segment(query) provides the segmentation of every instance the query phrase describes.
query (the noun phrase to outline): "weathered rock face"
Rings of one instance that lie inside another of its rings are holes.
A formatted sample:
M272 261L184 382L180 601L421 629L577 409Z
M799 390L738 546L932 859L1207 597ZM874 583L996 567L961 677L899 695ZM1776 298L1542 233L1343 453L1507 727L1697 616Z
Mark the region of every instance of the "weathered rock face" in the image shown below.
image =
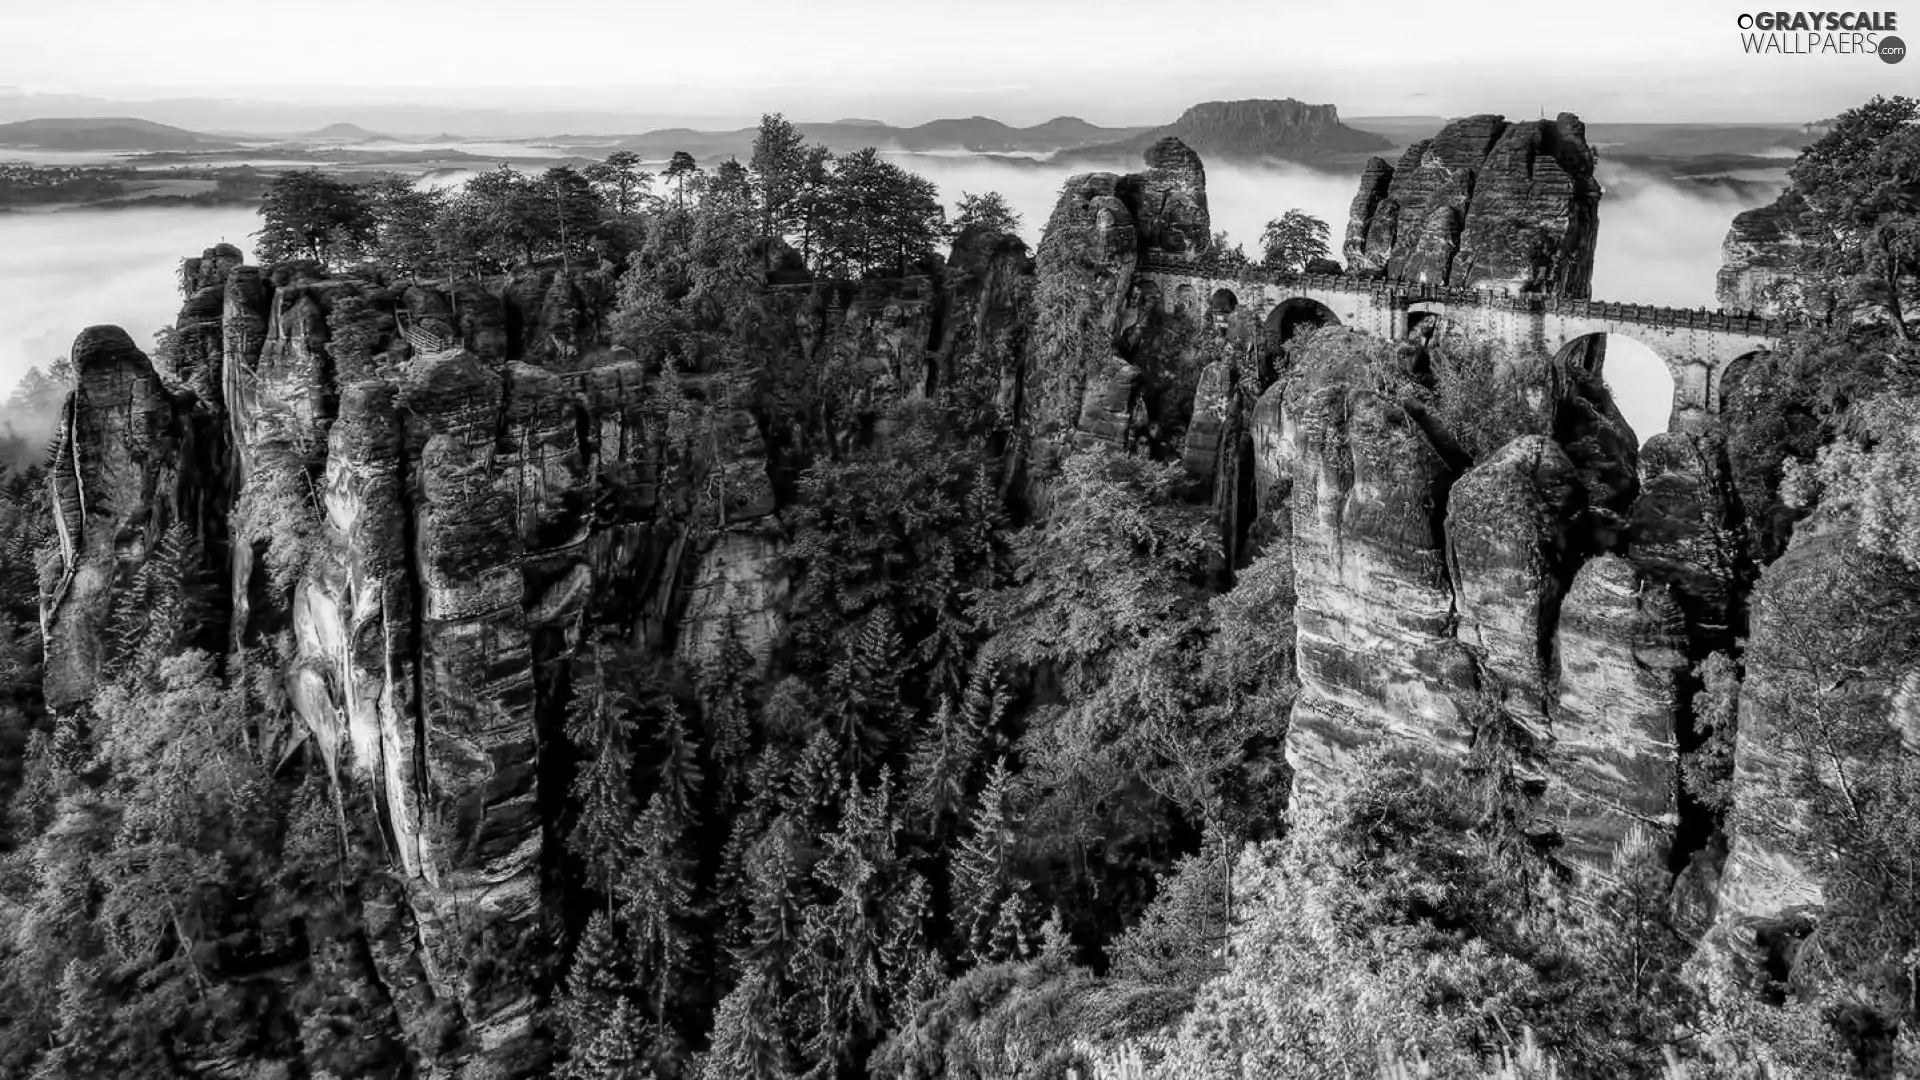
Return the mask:
M1719 888L1713 940L1737 962L1793 965L1793 941L1821 919L1837 875L1848 873L1849 839L1858 835L1858 805L1887 798L1885 784L1907 784L1898 764L1914 743L1914 672L1920 665L1910 631L1920 575L1901 564L1862 552L1850 516L1827 508L1802 522L1783 556L1768 565L1753 594L1751 634L1744 654L1734 764L1734 799L1726 823L1730 848Z
M59 545L54 583L41 604L45 654L44 695L52 709L70 709L87 701L118 657L113 645L117 603L176 526L184 543L207 550L202 542L220 523L201 517L202 510L225 505L204 490L225 478L205 472L202 451L216 433L211 413L199 407L194 394L165 387L149 358L118 327L94 327L80 333L70 353L77 381L63 412L48 479Z
M1090 174L1069 179L1051 217L1037 259L1037 276L1032 295L1033 328L1026 371L1020 382L1021 416L1042 476L1061 445L1100 441L1127 448L1139 443L1160 451L1182 452L1202 371L1221 356L1228 313L1212 316L1206 297L1173 296L1170 312L1162 310L1162 296L1133 282L1141 252L1198 258L1210 240L1204 168L1197 154L1176 139L1166 138L1148 147L1144 174Z
M1122 177L1103 173L1077 176L1069 179L1051 216L1037 255L1038 279L1034 295L1035 319L1027 370L1023 373L1020 415L1024 428L1036 444L1075 428L1092 375L1115 357L1115 339L1141 244L1132 211L1119 194Z
M1677 607L1663 588L1646 581L1624 558L1608 554L1590 560L1577 572L1559 610L1555 643L1558 659L1551 741L1544 754L1549 780L1545 795L1546 811L1559 827L1568 857L1589 866L1604 867L1629 827L1640 823L1662 846L1670 840L1677 821L1676 727L1683 697L1681 681L1687 670L1684 627Z
M1149 248L1173 255L1196 257L1209 248L1212 236L1204 166L1198 154L1176 137L1166 137L1149 146L1144 156L1148 171L1142 176L1132 177L1123 194L1132 210L1142 243Z
M1358 750L1381 746L1412 757L1430 759L1463 755L1471 738L1455 695L1473 683L1471 661L1449 632L1454 600L1446 579L1438 518L1454 476L1424 433L1398 404L1371 391L1337 382L1310 392L1290 428L1292 550L1296 589L1297 658L1301 683L1287 733L1287 760L1295 771L1295 798L1337 787Z
M1732 504L1731 485L1716 436L1666 432L1651 438L1642 450L1640 493L1631 511L1631 553L1636 566L1652 581L1671 587L1685 617L1689 632L1703 651L1730 646L1745 618L1739 598L1741 541Z
M575 651L601 629L657 644L679 636L682 655L696 665L726 631L764 656L782 631L784 536L750 392L729 406L708 377L658 380L629 358L566 373L457 349L416 357L401 324L505 347L548 331L482 291L453 298L418 285L386 290L293 267L267 277L215 251L191 264L188 299L167 353L173 387L118 329L86 332L72 352L79 376L51 483L63 540L58 584L47 594L48 698L59 709L81 707L113 665L108 624L127 586L177 524L233 591L217 590L204 648L232 647L231 668L262 687L276 681L335 776L368 790L405 900L366 944L399 1009L454 1008L466 1054L508 1047L528 1033L536 1001L525 979L475 976L476 950L508 955L539 926L544 824L538 815L540 747L556 732ZM660 485L669 404L663 392L714 418L714 438L675 464L676 500L663 506ZM886 334L860 337L858 364L917 363L926 372L926 320L889 354ZM717 534L703 540L683 517L690 490L700 489Z
M1582 297L1589 295L1601 189L1594 177L1594 154L1586 143L1583 123L1565 112L1555 120L1512 124L1493 114L1453 120L1435 138L1411 145L1395 167L1378 158L1368 161L1353 206L1344 248L1350 270L1438 284Z
M944 277L946 301L940 322L941 330L929 368L929 394L943 394L970 418L989 413L1006 419L1015 415L1032 308L1034 262L1023 242L1013 235L973 229L956 238Z
M1666 591L1616 553L1619 520L1637 488L1631 437L1615 440L1612 404L1597 376L1564 365L1540 368L1534 428L1456 474L1461 445L1422 404L1424 389L1402 375L1392 350L1363 350L1335 335L1312 339L1300 349L1296 371L1261 395L1251 410L1253 493L1263 514L1280 513L1288 525L1270 537L1292 553L1300 685L1287 736L1288 760L1295 770L1294 797L1310 803L1346 783L1360 750L1462 766L1481 739L1494 739L1537 794L1532 829L1559 838L1563 859L1590 871L1605 872L1616 846L1636 824L1667 844L1675 830L1678 765L1676 723L1683 714L1686 638L1679 608ZM1373 388L1398 386L1399 402Z
M1795 253L1806 241L1806 231L1799 218L1806 205L1795 193L1787 192L1771 204L1741 212L1734 219L1722 246L1723 264L1716 276L1715 300L1724 309L1757 312L1764 315L1778 314L1777 288L1794 280L1791 268Z
M1543 736L1550 635L1557 616L1570 553L1576 550L1574 530L1584 509L1585 493L1564 452L1550 438L1526 435L1511 442L1486 461L1468 470L1452 488L1445 525L1448 565L1456 591L1459 639L1494 679L1508 713Z

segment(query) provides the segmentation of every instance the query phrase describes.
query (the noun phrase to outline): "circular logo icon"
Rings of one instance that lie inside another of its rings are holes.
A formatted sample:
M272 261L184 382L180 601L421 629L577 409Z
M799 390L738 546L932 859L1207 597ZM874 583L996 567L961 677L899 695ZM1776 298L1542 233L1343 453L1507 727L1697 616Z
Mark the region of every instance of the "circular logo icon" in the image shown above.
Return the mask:
M1895 36L1887 36L1880 39L1879 46L1879 55L1883 62L1890 64L1896 64L1903 60L1906 52L1902 39Z

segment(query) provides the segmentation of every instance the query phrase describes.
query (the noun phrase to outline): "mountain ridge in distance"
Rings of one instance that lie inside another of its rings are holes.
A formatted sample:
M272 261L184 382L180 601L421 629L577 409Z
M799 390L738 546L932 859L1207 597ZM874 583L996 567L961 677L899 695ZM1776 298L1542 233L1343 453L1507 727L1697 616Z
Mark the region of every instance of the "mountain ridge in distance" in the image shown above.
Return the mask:
M95 118L51 117L0 124L0 145L50 150L89 151L166 151L227 149L238 145L231 141L189 130L133 117L103 117Z

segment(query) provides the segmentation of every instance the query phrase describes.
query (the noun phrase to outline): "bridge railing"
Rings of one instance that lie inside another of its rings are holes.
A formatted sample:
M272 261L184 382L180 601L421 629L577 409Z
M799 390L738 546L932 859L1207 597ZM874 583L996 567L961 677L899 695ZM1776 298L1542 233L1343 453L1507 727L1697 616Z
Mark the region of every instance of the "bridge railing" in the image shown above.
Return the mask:
M1433 302L1515 311L1527 314L1547 314L1675 328L1697 329L1767 338L1781 338L1797 324L1788 319L1764 317L1750 312L1680 308L1568 298L1553 295L1490 290L1354 275L1284 273L1257 267L1228 270L1210 268L1160 252L1147 252L1138 260L1139 271L1189 277L1205 281L1287 286L1305 291L1319 290L1367 294L1377 302L1402 303Z

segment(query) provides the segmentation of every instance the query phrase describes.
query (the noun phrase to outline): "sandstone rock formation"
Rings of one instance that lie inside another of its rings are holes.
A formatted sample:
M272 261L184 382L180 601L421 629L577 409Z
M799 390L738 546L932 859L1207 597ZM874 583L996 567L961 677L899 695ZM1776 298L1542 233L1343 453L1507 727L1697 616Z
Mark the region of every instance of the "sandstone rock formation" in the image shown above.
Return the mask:
M1799 221L1805 203L1791 191L1767 205L1736 214L1722 246L1723 264L1716 276L1715 300L1723 309L1772 315L1778 313L1778 288L1793 281L1791 268L1795 250L1805 243L1805 228Z
M1700 652L1727 647L1743 626L1744 616L1738 594L1742 577L1742 544L1733 507L1731 486L1717 437L1668 432L1650 438L1641 453L1642 486L1631 512L1632 553L1635 563L1649 579L1671 587L1685 617L1689 633Z
M1586 144L1584 123L1565 112L1553 121L1511 123L1494 114L1452 120L1436 137L1413 144L1392 167L1378 157L1367 162L1347 229L1344 251L1349 270L1435 284L1541 293L1583 298L1589 295L1601 188L1594 176L1594 153Z
M63 412L48 479L58 541L57 564L41 606L45 654L44 693L50 708L70 709L86 702L120 656L116 644L130 628L119 624L141 613L117 610L139 571L177 529L177 542L197 546L219 522L199 515L202 508L220 505L204 488L225 478L204 468L203 446L216 435L212 414L200 406L192 392L166 387L146 354L118 327L93 327L79 334L71 352L76 381Z
M1316 390L1302 402L1292 428L1290 513L1296 600L1297 660L1302 687L1289 720L1286 758L1295 771L1296 799L1339 785L1357 751L1380 745L1417 759L1458 758L1473 736L1457 696L1473 684L1472 663L1449 632L1454 600L1446 578L1437 511L1444 504L1453 473L1421 430L1398 404L1366 389L1336 382Z
M1647 582L1626 559L1608 553L1586 562L1575 576L1559 609L1555 644L1558 657L1551 744L1544 754L1551 779L1545 790L1546 813L1558 823L1569 857L1588 866L1606 866L1626 827L1638 821L1663 845L1677 826L1677 727L1684 697L1680 681L1687 671L1684 626L1677 607L1661 586Z
M691 662L733 631L764 657L779 633L785 579L767 450L745 400L716 410L714 438L674 464L682 483L710 492L710 536L660 500L664 422L655 387L698 406L723 404L710 380L682 377L662 384L635 361L604 354L593 367L567 372L507 359L522 354L565 366L594 350L564 277L529 278L502 296L413 285L390 290L293 265L267 276L219 248L187 264L186 302L160 371L116 328L84 332L72 352L78 375L50 482L61 539L57 579L44 599L49 703L78 709L113 669L125 595L155 555L200 558L219 585L208 599L217 624L184 643L232 653L231 670L280 692L336 776L370 795L404 905L370 897L368 950L398 1008L423 1025L428 1009L453 1009L465 1054L503 1053L530 1034L536 1001L526 980L477 977L479 950L506 956L539 927L545 824L539 815L539 756L565 707L565 669L598 628L657 642L677 636ZM907 361L926 366L924 322ZM454 347L420 354L416 345L438 336ZM743 578L767 584L739 595Z
M1179 139L1169 136L1150 145L1143 156L1148 170L1143 176L1129 176L1123 195L1132 210L1142 243L1148 248L1175 255L1195 257L1209 248L1213 236L1207 198L1205 169L1199 155Z
M1539 435L1516 438L1491 457L1468 470L1453 487L1448 500L1445 535L1449 571L1456 588L1457 636L1496 683L1510 715L1523 722L1533 721L1538 735L1546 736L1544 718L1551 631L1557 618L1570 554L1578 554L1573 530L1584 508L1585 494L1564 452L1550 439Z

